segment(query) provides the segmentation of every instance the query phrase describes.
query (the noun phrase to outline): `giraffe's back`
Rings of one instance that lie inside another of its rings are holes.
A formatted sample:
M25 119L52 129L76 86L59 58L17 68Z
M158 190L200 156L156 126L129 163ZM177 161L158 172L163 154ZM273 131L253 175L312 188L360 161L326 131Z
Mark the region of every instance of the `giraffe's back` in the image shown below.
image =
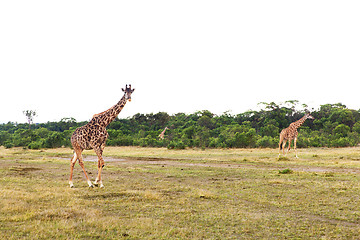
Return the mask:
M282 130L280 134L282 135L284 139L288 140L291 139L295 139L293 138L297 137L298 133L296 129L297 128L294 128L290 125L289 127Z

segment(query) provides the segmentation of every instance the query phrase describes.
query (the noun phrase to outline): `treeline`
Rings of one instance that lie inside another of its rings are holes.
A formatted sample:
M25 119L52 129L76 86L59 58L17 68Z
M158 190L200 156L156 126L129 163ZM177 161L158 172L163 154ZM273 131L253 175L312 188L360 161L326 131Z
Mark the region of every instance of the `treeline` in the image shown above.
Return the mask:
M216 115L207 110L195 112L191 114L179 113L172 115L162 112L154 114L137 114L127 119L116 119L107 128L109 135L107 146L131 146L154 147L166 147L170 149L183 149L187 147L214 148L278 147L279 132L291 123L301 118L305 113L309 112L307 106L295 100L278 104L273 102L269 103L260 103L260 111L249 111L234 115L227 111L220 115ZM310 112L315 119L306 121L299 130L297 147L339 147L356 146L360 140L360 111L349 109L342 103L321 105L319 109ZM76 128L88 122L77 122L72 118L65 118L58 122L49 122L35 125L23 124L8 123L0 125L0 144L7 148L16 147L21 147L33 149L63 147L61 146L71 147L70 139L71 135ZM170 128L165 133L165 139L159 139L158 136L166 127Z

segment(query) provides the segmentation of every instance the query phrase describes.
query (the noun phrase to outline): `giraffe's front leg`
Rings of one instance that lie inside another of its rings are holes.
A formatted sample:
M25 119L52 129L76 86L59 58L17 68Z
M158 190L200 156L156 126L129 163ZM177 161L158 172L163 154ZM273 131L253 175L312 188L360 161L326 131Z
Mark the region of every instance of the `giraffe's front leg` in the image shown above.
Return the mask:
M94 187L89 178L87 174L84 166L83 159L81 158L79 158L79 164L83 170L85 176L88 184L89 186L89 187L93 188Z
M104 166L104 161L102 156L103 148L102 146L100 149L96 149L95 151L98 157L98 176L97 176L95 181L94 184L95 186L99 186L101 188L105 187L104 186L101 179L101 172Z
M95 186L99 186L100 188L104 188L104 186L101 179L101 172L104 165L104 161L101 157L101 161L99 158L98 163L98 176L97 176L95 181L94 184Z
M288 154L291 148L291 139L288 140L289 143L288 148L286 154Z

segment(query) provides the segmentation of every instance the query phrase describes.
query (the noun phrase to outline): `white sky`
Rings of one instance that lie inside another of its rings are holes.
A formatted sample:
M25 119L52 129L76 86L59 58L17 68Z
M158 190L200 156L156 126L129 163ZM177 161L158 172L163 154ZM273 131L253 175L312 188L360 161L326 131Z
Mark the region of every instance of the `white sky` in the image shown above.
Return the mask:
M199 1L193 0L165 1L53 1L0 1L0 101L1 107L0 122L27 122L21 111L28 109L37 110L38 116L34 122L58 121L64 117L74 117L79 121L88 120L96 113L104 111L115 104L122 96L121 88L130 82L135 89L131 102L126 105L118 117L123 118L136 114L164 111L171 114L179 112L189 113L206 109L218 114L228 110L235 114L256 108L259 102L280 102L296 99L316 108L322 104L340 102L354 109L360 109L359 87L360 69L360 1L289 1L239 1Z

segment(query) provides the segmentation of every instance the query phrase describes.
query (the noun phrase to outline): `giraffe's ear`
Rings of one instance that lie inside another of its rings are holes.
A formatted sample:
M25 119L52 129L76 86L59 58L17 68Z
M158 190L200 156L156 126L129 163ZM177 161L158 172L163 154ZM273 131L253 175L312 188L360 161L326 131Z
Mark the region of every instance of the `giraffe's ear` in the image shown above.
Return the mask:
M125 92L125 91L122 87L122 91Z
M133 93L135 89L132 89L132 91Z

